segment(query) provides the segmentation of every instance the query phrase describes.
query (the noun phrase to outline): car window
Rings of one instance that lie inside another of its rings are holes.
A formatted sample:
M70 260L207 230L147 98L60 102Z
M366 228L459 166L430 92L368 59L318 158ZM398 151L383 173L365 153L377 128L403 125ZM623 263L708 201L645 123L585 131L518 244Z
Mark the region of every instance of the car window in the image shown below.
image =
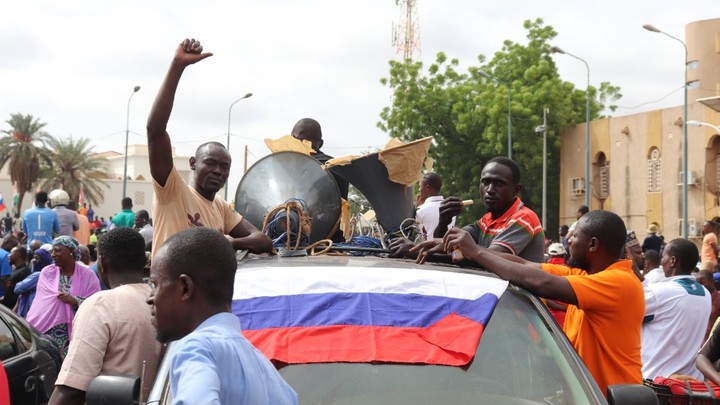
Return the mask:
M5 320L0 319L0 360L4 361L18 354L18 349L16 344L15 339L8 325L3 321Z
M19 346L18 348L20 353L31 349L32 345L32 335L30 330L27 326L23 324L17 319L11 316L7 316L4 318L10 326L15 332L18 338Z
M398 364L337 363L294 365L285 366L279 371L299 395L299 402L305 404L389 404L494 403L585 404L595 402L591 389L577 377L578 368L572 366L568 357L570 353L558 343L559 335L547 324L529 299L519 294L505 293L502 297L482 336L475 359L468 367Z

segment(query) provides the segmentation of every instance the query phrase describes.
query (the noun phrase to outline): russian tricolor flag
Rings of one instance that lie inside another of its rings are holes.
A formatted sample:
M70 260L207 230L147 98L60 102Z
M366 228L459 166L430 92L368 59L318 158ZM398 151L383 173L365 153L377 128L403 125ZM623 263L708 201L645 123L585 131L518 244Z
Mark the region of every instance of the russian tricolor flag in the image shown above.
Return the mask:
M3 199L2 195L0 193L0 212L1 212L6 209L6 206Z
M270 359L290 364L329 362L386 362L434 364L460 366L468 364L474 356L484 328L508 283L496 278L467 274L416 269L327 267L239 270L235 280L235 298L232 310L239 317L244 335Z

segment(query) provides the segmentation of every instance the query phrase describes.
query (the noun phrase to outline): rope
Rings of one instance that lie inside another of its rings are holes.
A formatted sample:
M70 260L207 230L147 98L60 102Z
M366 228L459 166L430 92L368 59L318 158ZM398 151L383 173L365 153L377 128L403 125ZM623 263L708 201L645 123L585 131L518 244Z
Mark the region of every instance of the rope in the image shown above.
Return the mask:
M289 199L284 203L277 206L270 211L265 217L263 223L263 233L271 238L274 249L280 247L284 247L289 250L298 248L301 244L306 245L308 241L311 228L311 219L308 214L307 204L303 200L297 199Z
M328 239L324 239L313 243L305 248L305 249L311 256L315 256L324 254L328 253L331 248L333 244L332 240ZM315 252L315 248L324 244L325 244L325 245L320 252Z

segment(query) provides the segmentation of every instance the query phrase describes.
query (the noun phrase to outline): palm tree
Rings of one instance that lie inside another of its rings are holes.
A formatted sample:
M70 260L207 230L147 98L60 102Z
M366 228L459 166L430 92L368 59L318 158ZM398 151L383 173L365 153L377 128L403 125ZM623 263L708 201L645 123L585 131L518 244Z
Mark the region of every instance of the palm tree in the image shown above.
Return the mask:
M50 161L50 154L45 146L50 136L41 129L47 125L31 115L11 114L10 120L5 121L12 129L0 131L7 135L0 137L0 171L8 162L11 182L16 185L18 196L17 213L22 212L21 208L25 193L32 190L34 185L38 178L40 163Z
M104 199L104 189L108 189L108 184L102 180L108 178L107 168L105 159L95 157L92 151L93 147L89 147L90 140L86 137L75 140L71 137L67 139L61 139L51 136L48 142L48 146L52 151L50 164L41 166L41 188L48 191L60 188L67 192L72 201L77 201L82 184L86 201L95 205L102 203Z

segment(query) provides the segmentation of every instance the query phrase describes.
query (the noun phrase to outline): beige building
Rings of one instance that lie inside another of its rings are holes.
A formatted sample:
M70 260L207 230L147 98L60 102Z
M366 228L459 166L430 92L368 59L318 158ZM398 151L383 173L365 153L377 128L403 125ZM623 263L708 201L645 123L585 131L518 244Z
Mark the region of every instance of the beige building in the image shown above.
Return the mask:
M133 199L133 211L144 209L152 214L152 205L153 197L152 178L150 172L148 150L147 145L128 145L128 157L126 191L126 195ZM92 207L96 215L107 219L120 211L123 187L124 154L113 152L103 152L95 155L99 159L106 159L110 178L105 180L109 187L104 190L104 203ZM12 210L13 189L6 167L0 173L0 193L8 210ZM174 164L181 176L188 182L192 179L192 173L189 167L189 156L176 156L173 148ZM22 209L23 212L32 206L35 198L31 193L27 193L24 198ZM0 215L5 216L4 211ZM224 189L219 192L224 193Z
M682 207L683 105L676 107L631 115L591 121L590 138L591 209L603 209L615 212L625 220L628 229L635 230L641 242L646 235L646 229L652 223L656 223L667 240L680 236L682 232ZM699 243L701 228L705 220L720 216L720 134L716 127L720 124L720 19L693 22L686 26L687 64L687 120L711 124L704 126L687 125L688 176L687 187L689 237ZM572 224L578 206L585 203L585 123L562 132L561 141L560 188L560 223Z

